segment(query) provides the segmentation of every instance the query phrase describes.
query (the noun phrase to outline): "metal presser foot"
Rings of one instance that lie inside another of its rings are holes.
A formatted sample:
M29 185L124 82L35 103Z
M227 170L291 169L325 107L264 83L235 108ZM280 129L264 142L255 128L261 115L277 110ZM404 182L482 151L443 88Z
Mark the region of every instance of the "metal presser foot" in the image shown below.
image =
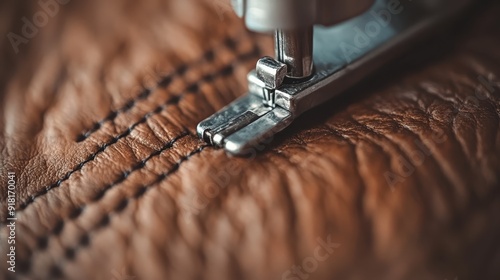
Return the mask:
M272 0L233 0L233 7L237 14L245 19L246 26L253 31L262 32L275 32L275 58L263 57L257 62L256 69L248 73L248 93L197 125L197 134L208 143L223 148L231 154L241 155L246 153L256 145L287 127L297 116L331 98L353 85L400 53L412 43L451 19L467 6L470 0L421 0L417 1L405 0Z

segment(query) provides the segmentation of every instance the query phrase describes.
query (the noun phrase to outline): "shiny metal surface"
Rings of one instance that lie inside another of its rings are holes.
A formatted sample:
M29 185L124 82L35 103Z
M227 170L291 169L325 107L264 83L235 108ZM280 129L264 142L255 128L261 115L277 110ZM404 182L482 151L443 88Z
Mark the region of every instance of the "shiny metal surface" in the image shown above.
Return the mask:
M249 94L231 104L199 124L197 129L200 136L208 142L224 148L229 152L237 155L245 152L253 146L283 129L290 124L292 120L304 112L339 94L362 79L382 65L399 54L417 40L428 34L449 20L468 5L472 0L410 1L377 0L374 6L363 15L329 28L317 26L314 32L314 49L313 54L315 70L311 78L301 82L287 80L274 91L275 107L271 108L263 104L262 88L266 86L253 71L249 75L249 81L255 81L249 84ZM215 135L219 135L215 144ZM254 115L248 116L250 110Z
M272 136L283 129L291 123L292 119L292 114L288 111L281 108L272 108L264 105L260 96L251 94L241 97L232 103L198 125L197 130L198 135L208 143L224 148L229 152L236 155L242 155L251 152L252 147L256 146L263 140Z
M263 140L269 139L289 125L293 120L290 112L281 108L275 108L253 122L227 137L222 146L228 152L235 155L244 155L254 153Z
M275 42L276 60L286 64L287 66L287 77L296 79L300 79L308 77L312 74L313 66L313 26L290 30L277 30L275 34Z
M287 65L276 60L270 57L264 57L259 59L256 65L256 69L257 77L264 82L265 87L271 89L275 89L282 84L287 73Z
M273 107L275 106L275 89L282 85L287 73L287 65L276 60L270 57L264 57L259 59L256 65L255 75L249 75L248 78L249 84L249 88L255 89L256 92L263 97L263 101L266 106Z
M258 32L273 32L278 29L291 30L307 27L318 24L329 26L353 17L365 11L373 4L374 0L232 0L233 7L235 11L240 17L244 17L245 23L250 30Z
M264 81L258 77L256 71L254 70L247 75L248 85L249 92L251 92L255 95L260 96L262 99L263 104L267 106L268 107L275 107L275 89L270 89L272 88L267 87Z

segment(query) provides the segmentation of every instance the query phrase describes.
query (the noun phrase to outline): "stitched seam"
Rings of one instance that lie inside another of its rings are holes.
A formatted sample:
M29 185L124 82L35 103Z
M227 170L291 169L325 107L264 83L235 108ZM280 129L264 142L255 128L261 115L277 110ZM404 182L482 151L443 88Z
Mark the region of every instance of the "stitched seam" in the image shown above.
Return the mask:
M115 110L111 110L106 117L94 123L91 128L77 136L76 142L81 142L85 140L94 133L100 130L103 124L109 121L113 121L121 114L129 111L136 106L138 101L147 99L155 89L162 87L165 88L173 81L174 77L178 76L183 77L189 68L193 68L205 62L211 62L215 59L214 50L219 48L220 46L214 48L207 51L198 59L193 62L185 63L181 65L171 73L160 78L152 88L144 88L137 96L126 101L124 105ZM226 37L221 45L233 50L237 47L234 41L238 41L238 38Z
M40 191L29 196L27 200L21 203L17 209L19 212L25 209L39 197L48 193L49 190L59 187L62 183L70 178L72 174L80 170L88 163L92 161L109 147L114 144L119 140L129 135L135 127L147 121L151 117L159 113L170 105L177 105L184 96L191 93L194 93L202 82L208 82L218 78L226 76L232 73L234 66L235 65L231 64L224 67L219 71L205 75L197 82L187 86L185 91L179 95L173 96L167 100L164 104L158 106L152 111L147 113L138 121L127 128L128 129L101 146L97 151L92 154L86 159L78 164L72 170L68 172L59 180L47 186ZM235 62L243 62L260 53L259 47L255 46L253 50L242 54L238 56Z
M150 155L143 159L137 162L128 170L123 172L122 175L113 182L105 185L103 189L98 192L91 200L91 202L96 203L103 198L106 192L123 182L133 173L136 171L144 169L147 162L153 158L160 155L165 151L171 149L176 142L191 134L187 131L185 131L174 138L166 144L160 149L153 151ZM74 220L80 216L84 209L88 205L84 204L74 208L68 216L69 220ZM61 232L65 225L63 218L58 218L60 219L55 222L55 226L51 230L52 235L57 235ZM37 246L42 247L42 248L46 246L46 239L39 238L38 241ZM46 237L48 238L51 234Z
M91 199L91 203L98 203L104 196L106 192L125 181L130 175L136 171L144 169L146 163L153 158L160 155L165 151L173 147L176 142L189 135L192 135L186 131L174 138L166 144L160 149L154 151L150 155L134 164L130 170L122 172L122 175L113 182L108 184L101 190ZM68 217L69 220L74 220L78 218L88 204L86 204L75 207ZM64 227L64 218L60 218L59 220L55 222L55 226L51 229L52 235L57 235L61 232ZM44 247L46 245L39 245L37 246Z
M71 175L76 172L82 169L87 163L92 161L99 154L105 151L108 147L117 142L117 141L130 134L134 127L140 123L136 123L129 127L126 131L115 137L110 141L101 146L96 152L92 154L84 161L79 164L72 170L67 173L64 177L60 179L55 183L46 187L37 193L29 196L29 200L24 202L20 205L20 209L24 209L30 204L37 198L48 193L49 190L59 187L64 181L68 180ZM188 135L188 132L183 132L181 135L168 142L168 143L159 150L156 151L149 156L145 159L133 166L130 171L134 171L139 167L135 166L142 162L146 162L150 159L155 156L156 153L160 153L165 150L171 147L175 142ZM129 174L125 172L122 177L128 177Z
M137 162L129 169L123 172L121 176L113 182L107 185L101 190L99 191L97 195L92 198L92 201L98 201L104 196L106 192L124 181L133 173L144 168L146 163L153 158L160 155L164 151L171 149L176 142L189 135L189 132L185 131L178 136L174 138L159 149L153 152L141 161ZM82 205L79 207L83 207L86 205Z
M90 245L90 235L99 230L105 228L110 225L110 215L114 213L119 213L125 209L129 203L130 200L139 199L148 191L152 189L155 186L168 178L178 170L182 164L197 154L201 153L206 148L211 146L205 144L198 147L179 159L176 163L165 172L158 175L151 183L144 185L134 194L130 197L124 197L113 210L105 214L88 232L84 232L79 241L73 248L67 247L65 249L65 260L73 260L75 257L75 252L79 249ZM48 248L47 240L52 235L58 235L62 232L62 228L67 221L62 220L61 230L58 231L43 237L45 246L41 248L39 246L38 250L34 250L32 256L37 254L35 252L41 252L47 248ZM74 220L76 217L70 217L70 220ZM26 273L30 272L31 268L29 268ZM98 203L99 199L93 202Z

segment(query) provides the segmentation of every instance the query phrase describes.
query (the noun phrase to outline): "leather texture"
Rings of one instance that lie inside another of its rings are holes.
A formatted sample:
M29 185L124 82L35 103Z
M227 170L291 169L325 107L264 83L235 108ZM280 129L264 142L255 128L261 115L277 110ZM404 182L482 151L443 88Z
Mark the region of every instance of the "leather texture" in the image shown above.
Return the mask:
M195 135L196 124L245 92L247 74L260 56L273 54L272 37L248 33L224 1L187 1L69 1L15 54L8 39L0 42L1 133L0 278L37 279L458 279L496 279L500 273L500 191L500 17L500 5L491 1L475 5L454 28L429 39L342 96L301 117L265 149L247 158L235 158L204 144ZM7 271L6 172L17 173L16 274ZM22 16L30 19L41 9L38 3L2 2L0 21L1 32L22 34Z

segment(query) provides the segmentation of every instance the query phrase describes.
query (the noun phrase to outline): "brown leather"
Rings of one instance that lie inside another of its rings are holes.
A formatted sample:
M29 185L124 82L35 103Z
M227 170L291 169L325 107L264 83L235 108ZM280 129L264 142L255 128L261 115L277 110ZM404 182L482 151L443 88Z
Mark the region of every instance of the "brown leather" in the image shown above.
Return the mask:
M500 4L481 4L450 32L436 36L346 94L305 115L275 139L267 149L250 158L234 158L201 142L195 135L195 124L245 92L247 74L260 56L273 53L270 37L249 34L224 2L212 1L73 1L65 5L34 38L20 45L17 56L5 36L0 45L1 130L0 265L2 278L15 275L22 279L278 279L304 279L285 273L294 266L314 265L315 252L326 258L307 276L311 279L494 279L500 275L500 216L500 138L499 129L500 99ZM6 173L11 171L17 174L16 274L6 271ZM13 1L1 4L1 33L21 33L23 15L30 19L40 8L36 2L28 7ZM322 242L335 243L329 255Z

